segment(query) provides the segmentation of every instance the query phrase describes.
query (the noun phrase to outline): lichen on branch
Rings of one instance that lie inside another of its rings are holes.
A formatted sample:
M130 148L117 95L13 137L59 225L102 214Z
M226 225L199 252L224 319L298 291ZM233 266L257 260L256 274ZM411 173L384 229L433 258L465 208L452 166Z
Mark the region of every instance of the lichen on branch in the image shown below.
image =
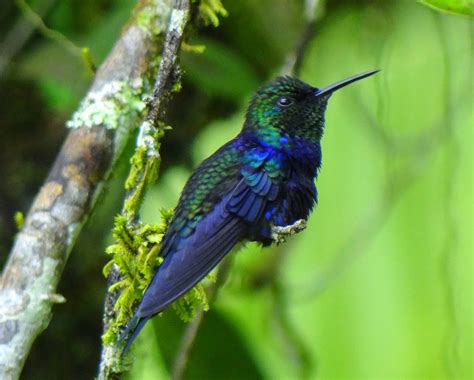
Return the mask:
M69 128L81 128L85 127L89 128L95 126L100 125L107 129L116 129L121 125L129 123L133 125L134 121L142 115L147 105L144 100L143 81L138 79L136 83L130 84L124 81L113 81L108 83L96 91L92 91L83 99L79 108L65 125Z

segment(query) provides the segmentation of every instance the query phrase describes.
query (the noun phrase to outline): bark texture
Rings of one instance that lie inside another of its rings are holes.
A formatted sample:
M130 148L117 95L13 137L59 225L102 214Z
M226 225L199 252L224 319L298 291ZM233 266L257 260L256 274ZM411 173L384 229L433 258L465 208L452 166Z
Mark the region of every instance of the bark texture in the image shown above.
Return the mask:
M65 302L64 298L55 292L70 252L81 230L103 189L109 174L120 156L132 130L138 126L146 106L142 99L146 96L144 84L163 45L163 36L172 7L170 0L149 0L139 2L127 27L98 71L91 87L78 110L67 124L71 129L44 184L35 199L26 217L24 225L16 238L0 280L0 379L17 379L20 374L34 340L47 326L51 318L51 308L54 303ZM153 17L139 17L145 14Z

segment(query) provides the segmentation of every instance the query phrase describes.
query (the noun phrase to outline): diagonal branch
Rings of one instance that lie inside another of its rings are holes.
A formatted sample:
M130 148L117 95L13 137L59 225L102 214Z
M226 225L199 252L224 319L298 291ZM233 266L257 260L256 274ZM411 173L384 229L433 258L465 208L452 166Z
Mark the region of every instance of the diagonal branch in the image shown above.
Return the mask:
M56 288L69 255L84 224L88 219L99 197L103 192L106 181L120 157L132 131L139 122L147 104L142 100L146 95L146 78L163 40L162 36L166 30L171 8L168 1L163 0L140 1L130 21L108 56L99 69L89 91L78 110L67 124L71 130L45 182L35 199L12 248L0 281L0 379L17 379L20 374L34 340L50 324L52 304L65 301L62 297L56 294ZM140 17L144 13L156 15L152 17Z

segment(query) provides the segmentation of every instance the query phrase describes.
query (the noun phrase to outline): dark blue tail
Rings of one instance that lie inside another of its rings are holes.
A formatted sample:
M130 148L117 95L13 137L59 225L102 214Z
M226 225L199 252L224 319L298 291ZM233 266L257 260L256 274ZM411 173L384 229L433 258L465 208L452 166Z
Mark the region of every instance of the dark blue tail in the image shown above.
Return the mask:
M119 337L117 344L121 344L126 341L125 345L122 351L122 355L126 353L135 339L150 317L141 318L138 314L135 314Z

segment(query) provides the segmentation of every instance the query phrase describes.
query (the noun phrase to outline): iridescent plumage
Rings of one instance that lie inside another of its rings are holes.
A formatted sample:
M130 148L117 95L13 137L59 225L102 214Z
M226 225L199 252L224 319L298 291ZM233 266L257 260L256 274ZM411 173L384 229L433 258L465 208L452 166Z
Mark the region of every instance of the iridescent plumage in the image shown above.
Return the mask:
M123 336L132 331L127 343L127 348L148 319L158 313L191 288L212 270L238 242L252 240L268 246L271 242L271 226L287 226L300 219L307 219L317 200L317 191L314 182L321 164L321 149L320 142L324 127L324 115L328 100L333 91L356 80L372 75L373 71L347 79L322 89L315 88L295 78L285 76L279 77L258 90L249 105L244 126L241 133L200 164L190 177L182 193L163 241L160 254L164 259L153 278Z

